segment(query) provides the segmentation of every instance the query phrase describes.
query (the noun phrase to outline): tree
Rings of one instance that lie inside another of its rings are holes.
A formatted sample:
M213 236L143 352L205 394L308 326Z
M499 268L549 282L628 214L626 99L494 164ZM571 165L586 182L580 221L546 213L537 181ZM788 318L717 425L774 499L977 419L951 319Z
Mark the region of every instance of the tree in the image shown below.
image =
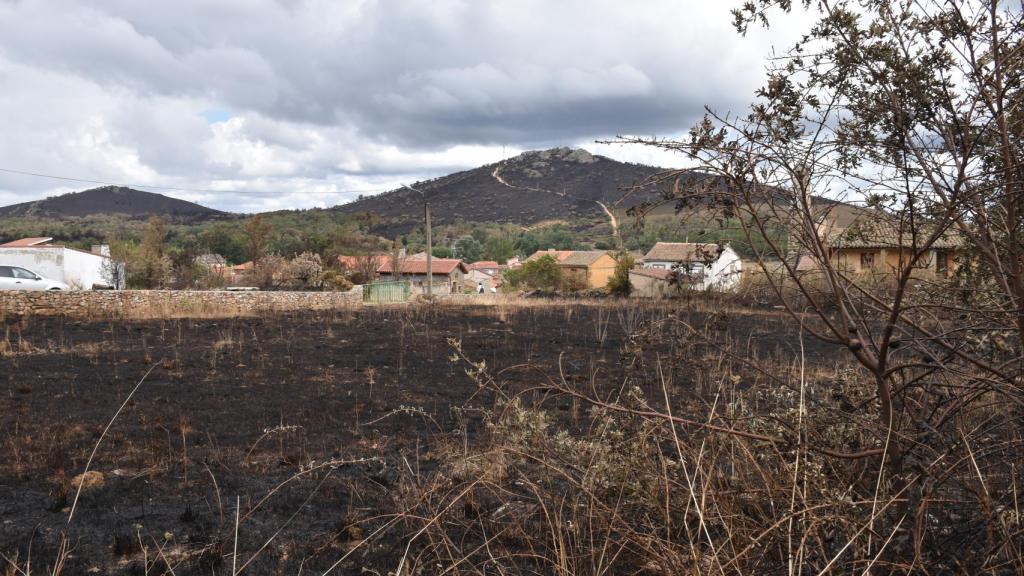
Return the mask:
M496 261L500 264L506 263L508 259L515 255L515 245L511 238L504 234L497 234L488 238L484 244L483 257L487 259Z
M152 216L149 220L143 235L141 244L127 255L129 277L133 285L144 288L161 288L171 281L173 265L166 251L167 233L167 222L162 217Z
M1021 132L1024 29L1020 6L988 0L900 2L893 0L835 0L816 3L819 21L785 57L774 59L768 81L745 116L710 113L682 140L628 140L687 154L700 169L662 174L644 183L647 188L661 186L665 203L712 206L722 218L736 218L776 299L805 332L825 342L844 346L872 385L873 399L844 416L863 433L858 442L838 450L823 438L806 439L813 449L828 450L839 461L868 461L880 466L866 498L893 503L862 522L873 533L896 534L901 518L914 517L910 538L899 537L884 551L894 566L911 573L926 554L936 570L983 572L1020 558L992 541L1020 550L1021 536L984 514L965 513L948 502L976 499L972 511L1009 505L1007 475L1016 474L1005 462L1005 447L1021 448L1019 432L1009 425L1024 404L1024 354L1024 139ZM852 274L832 257L832 241L858 228L840 225L836 213L847 206L818 199L821 195L865 204L856 221L880 230L898 246L883 277ZM921 277L934 248L954 239L964 248L956 277ZM734 12L740 32L755 23L770 24L774 7L789 11L793 1L753 0ZM868 563L880 549L870 534L852 562ZM935 525L965 536L953 550L942 546ZM998 415L982 416L987 401L1008 407ZM796 270L803 258L815 262L813 275ZM968 537L969 526L983 526L989 537ZM976 497L971 482L981 482L986 496ZM789 246L775 238L784 229Z
M272 227L270 223L264 221L261 215L257 214L248 220L245 225L245 232L246 252L249 259L257 266L266 253L272 231Z
M521 288L547 290L555 291L561 288L563 281L562 271L556 260L551 255L545 255L533 260L528 261L517 269L510 270L505 273L505 279L513 288Z
M634 266L634 257L628 253L624 253L620 255L612 276L609 280L608 285L609 293L625 296L629 295L631 291L631 286L629 278L629 272Z
M466 262L471 263L481 259L483 247L477 239L471 236L466 236L458 240L455 245L455 255Z
M434 246L432 250L432 255L437 258L452 258L453 254L452 250L448 246L440 245L438 246Z

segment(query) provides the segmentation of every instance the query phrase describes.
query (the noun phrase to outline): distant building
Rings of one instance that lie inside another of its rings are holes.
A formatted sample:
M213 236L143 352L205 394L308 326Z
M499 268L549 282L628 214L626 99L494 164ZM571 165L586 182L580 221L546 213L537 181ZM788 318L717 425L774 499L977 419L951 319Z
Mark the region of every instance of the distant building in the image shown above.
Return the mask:
M631 287L630 296L640 298L665 298L677 294L679 286L673 284L672 279L673 272L667 269L657 268L634 268L629 271L629 279Z
M858 219L848 227L827 229L825 233L829 260L838 268L849 273L872 272L892 273L908 265L914 267L914 273L947 277L955 271L955 258L963 252L961 239L954 233L941 234L927 251L914 248L915 238L908 227L901 228L898 222L883 218ZM919 225L917 229L916 242L922 242L931 233L927 225ZM810 264L817 264L807 255L800 255Z
M574 252L570 250L539 250L527 258L526 262L534 261L544 256L551 256L556 262L560 262L571 255Z
M677 274L682 283L688 284L694 289L734 290L739 285L742 269L741 257L727 244L658 242L643 258L642 268L668 270Z
M603 251L573 251L559 261L559 265L562 270L564 280L581 287L596 289L606 287L613 273L618 261L607 252Z
M469 269L464 278L464 286L473 291L477 289L478 285L482 284L487 292L492 288L497 288L500 275L491 275L482 270L473 269Z
M92 251L88 251L52 244L52 238L26 238L0 245L0 265L8 265L26 268L44 277L63 282L75 289L123 289L125 285L125 264L115 260L109 256L109 247L102 245L95 246Z
M432 287L434 291L452 293L460 292L465 277L468 272L466 265L460 260L433 258L431 262ZM378 274L383 280L408 280L414 286L425 290L428 279L427 268L427 261L423 259L407 259L401 260L396 274L392 261L389 259L376 269Z
M503 267L495 261L479 261L467 265L468 271L478 271L488 275L489 276L497 276L501 271Z

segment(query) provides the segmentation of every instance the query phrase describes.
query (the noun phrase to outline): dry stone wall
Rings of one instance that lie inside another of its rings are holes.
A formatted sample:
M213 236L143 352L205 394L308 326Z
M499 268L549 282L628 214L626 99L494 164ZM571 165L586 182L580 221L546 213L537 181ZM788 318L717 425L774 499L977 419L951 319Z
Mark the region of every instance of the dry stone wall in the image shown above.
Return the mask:
M251 315L278 312L337 309L357 305L361 302L361 289L348 292L261 292L138 290L114 291L54 291L44 292L22 291L0 291L0 317L14 317L38 315L63 315L75 317L123 317L127 318L188 317Z

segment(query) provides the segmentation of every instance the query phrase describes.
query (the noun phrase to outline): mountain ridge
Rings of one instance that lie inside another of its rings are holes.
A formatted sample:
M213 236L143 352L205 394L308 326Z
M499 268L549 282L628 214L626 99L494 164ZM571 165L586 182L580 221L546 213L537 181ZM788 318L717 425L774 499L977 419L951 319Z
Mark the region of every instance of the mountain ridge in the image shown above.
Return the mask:
M233 218L233 214L210 208L191 202L156 193L142 191L126 187L109 185L50 197L43 199L0 207L0 218L36 217L41 218L78 218L99 215L122 215L134 219L143 219L154 215L166 217L172 221L187 222Z

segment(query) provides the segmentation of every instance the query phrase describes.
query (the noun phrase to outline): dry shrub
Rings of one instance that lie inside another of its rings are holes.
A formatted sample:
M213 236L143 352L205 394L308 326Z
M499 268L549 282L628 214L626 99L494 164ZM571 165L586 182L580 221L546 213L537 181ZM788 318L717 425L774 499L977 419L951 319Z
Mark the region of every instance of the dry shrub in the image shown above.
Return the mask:
M515 395L453 341L454 358L479 385L497 398L484 417L485 431L479 443L449 449L438 472L426 478L408 478L396 503L412 535L402 564L412 573L441 565L452 573L639 574L718 574L912 572L992 574L1012 573L1021 567L1021 519L1017 502L1020 484L1015 455L1020 448L1018 411L991 398L958 409L956 416L936 430L932 444L904 456L896 474L881 473L893 469L886 438L878 435L878 404L870 376L854 365L810 366L790 354L756 360L743 353L725 336L715 336L716 325L729 320L725 314L696 329L677 318L639 318L623 352L623 362L640 367L643 350L660 338L679 338L677 358L659 358L658 375L675 361L701 372L692 389L679 388L663 376L645 384L639 374L629 375L621 387L582 387L557 373L538 378L538 387ZM566 402L586 408L578 425L568 424L551 406ZM955 403L959 388L950 381L941 390ZM548 403L530 403L539 392Z

